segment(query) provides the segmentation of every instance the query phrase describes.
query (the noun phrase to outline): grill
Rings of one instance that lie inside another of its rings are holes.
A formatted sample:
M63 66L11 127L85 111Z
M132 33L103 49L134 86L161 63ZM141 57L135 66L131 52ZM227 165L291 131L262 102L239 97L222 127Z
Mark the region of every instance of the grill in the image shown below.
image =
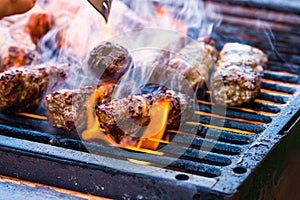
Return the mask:
M217 199L238 198L256 199L260 192L261 186L273 178L273 174L281 172L286 163L287 157L295 153L299 149L300 91L300 50L298 46L300 39L300 10L277 7L273 5L269 6L256 3L250 5L243 3L221 3L217 1L205 1L207 5L219 6L223 17L222 24L213 31L212 38L216 41L216 45L219 50L226 42L241 42L255 46L267 53L269 60L267 69L262 80L262 92L253 103L240 107L228 108L225 116L212 114L212 104L209 99L209 91L203 98L196 100L199 105L193 119L184 124L184 131L167 130L165 135L169 135L172 140L168 144L163 138L160 142L160 148L164 151L154 151L141 149L125 149L109 146L104 143L94 144L80 141L74 132L74 138L67 137L64 131L52 128L44 118L22 114L10 115L0 114L0 173L4 175L112 198L125 199L170 199ZM224 126L214 126L209 124L213 120L224 120ZM190 36L197 36L197 30L190 30ZM115 166L124 166L125 171L115 169ZM87 149L92 150L93 154L88 153ZM192 134L196 129L197 135Z

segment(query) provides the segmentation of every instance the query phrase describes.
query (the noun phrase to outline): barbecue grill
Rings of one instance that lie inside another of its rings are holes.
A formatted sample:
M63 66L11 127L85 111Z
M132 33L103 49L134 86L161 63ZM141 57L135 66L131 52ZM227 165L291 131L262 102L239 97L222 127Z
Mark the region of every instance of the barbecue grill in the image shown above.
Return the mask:
M250 3L222 2L217 1L205 1L205 5L219 6L223 19L221 25L215 28L211 36L216 42L216 46L219 50L227 42L241 42L260 48L268 55L269 61L261 83L262 88L261 93L253 103L237 107L227 108L226 116L217 115L212 113L212 104L209 99L209 93L197 100L198 109L195 113L196 118L184 125L184 131L166 130L171 138L176 134L169 142L160 141L160 148L166 147L164 152L138 149L121 149L117 147L109 146L104 143L94 144L82 141L75 137L70 139L64 131L55 129L42 117L38 118L27 114L0 114L0 173L4 175L106 197L121 199L242 199L257 199L263 191L264 186L278 180L290 157L297 153L299 149L300 134L299 130L300 120L300 50L298 44L300 40L300 8L283 7L255 2ZM210 120L224 120L224 126L220 127L210 125ZM193 38L197 36L197 30L192 29L189 33ZM179 150L189 145L183 154L178 155ZM127 171L117 170L114 166L123 166ZM197 136L193 135L193 130L197 130ZM92 149L93 154L89 153L86 149ZM179 158L168 164L175 157Z

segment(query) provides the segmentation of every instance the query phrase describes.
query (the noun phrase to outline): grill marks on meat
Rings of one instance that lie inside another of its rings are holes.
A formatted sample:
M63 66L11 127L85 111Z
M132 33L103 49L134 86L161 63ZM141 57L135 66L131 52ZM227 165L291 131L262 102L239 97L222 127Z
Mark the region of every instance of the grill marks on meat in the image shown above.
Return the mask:
M39 55L36 51L22 48L15 46L8 46L3 52L0 63L1 63L0 70L0 71L4 71L9 69L10 68L15 67L19 67L32 64L32 63L37 62L40 60L40 56Z
M103 104L108 102L111 100L111 96L115 87L115 84L106 84L97 88L92 86L88 86L78 89L74 90L64 89L54 92L50 94L46 95L45 105L48 119L51 125L55 127L64 129L68 131L72 131L78 128L84 127L87 119L86 114L87 101L95 92L95 96L99 98L96 99L96 104Z
M127 49L117 44L111 42L105 41L102 42L90 52L88 60L88 69L96 75L98 79L100 79L105 82L112 82L116 83L121 76L127 71L132 64L132 58Z
M48 87L51 88L61 80L65 79L66 75L64 69L63 71L63 66L59 67L48 65L36 65L38 66L23 67L17 68L13 68L4 72L0 73L0 112L32 112L40 106L42 98Z
M203 89L204 85L208 83L210 75L210 71L214 69L214 64L216 61L216 50L214 46L214 41L204 38L199 38L199 39L187 45L176 54L173 59L169 62L168 67L183 75L192 88L197 89Z
M250 102L259 94L260 90L260 81L263 71L263 66L267 63L267 58L265 54L260 50L256 48L252 47L248 45L236 43L226 43L220 53L220 57L217 63L216 71L213 78L212 83L212 96L214 100L217 104L231 106L237 106Z
M170 90L165 90L156 95L150 94L132 95L127 98L119 99L114 99L109 103L96 106L96 114L100 123L100 127L104 129L106 134L112 136L115 142L119 143L123 145L134 145L138 141L144 126L147 126L151 120L149 112L152 104L155 99L168 100L170 103L170 110L168 118L168 127L176 127L180 125L180 120L185 118L185 113L190 113L191 106L190 106L188 97L184 94L176 93Z

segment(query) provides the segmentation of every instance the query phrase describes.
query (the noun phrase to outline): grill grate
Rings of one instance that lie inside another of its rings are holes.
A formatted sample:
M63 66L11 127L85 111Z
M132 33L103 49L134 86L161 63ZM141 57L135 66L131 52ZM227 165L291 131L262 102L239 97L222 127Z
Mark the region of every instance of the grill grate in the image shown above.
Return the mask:
M66 166L70 163L76 166L83 162L78 155L82 153L86 156L87 148L97 155L113 160L128 163L139 168L154 167L158 172L160 167L164 165L164 175L153 173L138 175L132 175L135 171L129 173L116 171L109 167L107 163L89 164L87 160L84 171L89 171L90 175L100 169L102 176L95 183L106 186L110 185L109 181L114 182L112 176L116 176L124 181L120 184L129 183L137 177L142 180L136 187L127 192L130 198L138 194L143 194L145 198L159 195L148 191L160 191L164 184L169 186L173 184L175 189L171 189L165 194L176 197L178 187L189 188L187 195L199 197L211 192L210 197L216 197L231 195L235 191L270 150L283 138L284 132L299 115L300 89L299 75L300 71L300 53L299 45L290 46L300 41L300 29L294 25L300 22L300 16L277 11L268 11L269 15L262 9L254 9L240 5L228 5L215 2L205 2L211 5L220 6L223 16L222 24L214 30L212 37L217 43L217 48L221 48L225 42L241 42L255 46L267 53L270 61L262 79L262 92L253 103L236 108L228 108L225 116L212 115L212 104L209 99L209 91L204 98L198 100L199 110L195 112L195 119L186 124L183 131L170 130L166 132L172 139L168 144L161 142L158 151L147 151L146 156L142 149L124 149L108 146L104 143L94 144L80 141L75 132L70 139L64 131L52 128L46 120L34 119L19 115L8 115L0 114L0 134L12 138L35 142L45 150L45 154L53 159L61 159ZM80 183L79 186L68 180L71 176L79 176L75 171L69 171L68 166L64 172L59 165L58 170L46 180L31 173L42 174L32 169L28 163L15 172L5 168L1 173L22 178L77 190L116 198L124 198L125 193L122 189L108 190L97 190L97 187L90 187L86 188L90 181ZM21 146L17 147L9 143L1 143L0 148L2 152L25 152L25 147ZM209 121L222 119L225 123L223 127L211 126ZM62 151L66 149L73 150L64 156L51 152L54 147ZM43 160L42 153L33 149L36 154L32 155L37 160ZM8 156L6 161L1 161L0 166L5 166L10 160ZM66 177L66 180L53 181L58 176ZM186 181L184 185L178 186L178 181ZM154 180L151 185L145 179ZM155 182L156 179L162 179L160 183ZM197 135L191 134L197 129ZM258 26L257 18L261 18ZM266 42L272 40L273 44ZM145 187L149 190L145 193ZM273 31L271 36L269 31ZM253 159L250 155L255 155ZM18 149L14 151L10 149Z

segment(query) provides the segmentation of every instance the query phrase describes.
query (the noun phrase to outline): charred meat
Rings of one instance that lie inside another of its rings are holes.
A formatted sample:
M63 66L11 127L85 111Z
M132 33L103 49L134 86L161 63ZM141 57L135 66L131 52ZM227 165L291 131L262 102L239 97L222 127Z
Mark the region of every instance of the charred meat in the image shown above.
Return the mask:
M45 104L48 119L51 125L55 127L64 129L68 131L72 131L76 129L76 125L82 127L86 122L86 110L87 102L88 98L94 94L96 99L95 100L95 104L103 104L109 102L115 86L114 84L106 84L99 87L88 86L73 90L65 89L60 90L47 95L46 97ZM75 123L82 123L82 125Z
M187 45L176 54L171 60L168 65L169 68L176 70L176 72L184 76L184 77L193 89L203 88L205 84L207 84L209 80L209 75L211 70L213 70L216 59L216 50L214 46L214 42L212 40L205 38L200 38Z
M8 68L16 67L20 67L25 65L29 65L40 60L40 58L37 52L35 51L22 48L15 46L8 46L8 47L4 49L2 54L0 63L1 63L0 67L0 71L4 71L10 69Z
M132 144L136 143L139 139L140 135L140 130L144 127L148 125L151 119L149 113L152 104L154 100L160 99L169 101L170 105L170 109L167 126L171 128L176 127L180 124L180 120L185 118L184 113L191 109L188 98L187 96L180 93L176 93L171 90L166 90L154 95L150 93L149 94L131 95L127 98L119 99L114 99L109 103L96 106L96 114L98 118L101 128L105 130L105 134L109 135L113 138L115 142L125 145Z
M96 78L100 79L106 82L117 82L120 77L127 71L132 64L132 58L127 49L117 44L110 42L105 41L101 43L90 52L88 60L88 67L91 72L97 76Z
M259 94L260 90L260 81L263 71L263 66L266 65L268 59L264 53L260 50L256 48L252 47L248 45L236 43L226 43L220 53L215 72L212 82L212 96L214 100L217 104L231 106L238 106L244 103L250 102Z
M9 70L0 73L0 112L32 112L36 110L40 105L43 96L47 89L53 87L66 77L66 74L64 70L64 66L57 67L50 65L39 65L35 66L32 66L16 68L12 68Z

